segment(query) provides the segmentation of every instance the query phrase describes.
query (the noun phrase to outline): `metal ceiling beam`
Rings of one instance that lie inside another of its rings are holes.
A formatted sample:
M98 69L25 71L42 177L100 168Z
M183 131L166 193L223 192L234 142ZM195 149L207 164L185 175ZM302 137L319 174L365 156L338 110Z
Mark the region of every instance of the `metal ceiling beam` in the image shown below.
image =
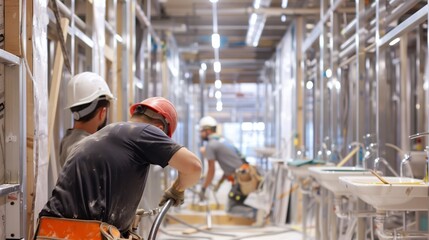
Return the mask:
M320 8L266 8L260 8L256 9L252 7L248 8L248 14L256 13L259 14L264 14L268 17L271 16L292 15L315 15L320 14ZM337 8L336 11L340 13L355 13L355 8L351 7L349 8Z
M219 25L218 28L220 30L247 30L248 28L248 24L247 21L245 25ZM199 29L206 30L212 30L214 26L210 25L188 25L188 28L191 30L201 30ZM274 26L276 25L269 25L271 26L267 26L263 29L272 30L281 30L285 31L287 29L286 25L280 25Z

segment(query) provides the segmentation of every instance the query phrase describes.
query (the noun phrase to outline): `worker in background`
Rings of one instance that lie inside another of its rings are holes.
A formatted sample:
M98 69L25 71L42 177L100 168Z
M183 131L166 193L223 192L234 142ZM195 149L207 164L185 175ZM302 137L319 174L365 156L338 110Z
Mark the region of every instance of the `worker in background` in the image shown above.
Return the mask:
M184 191L198 182L201 175L201 163L197 156L171 139L177 125L177 113L172 103L163 97L154 97L135 104L130 107L131 119L127 122L112 123L95 133L81 140L71 152L50 198L40 213L38 229L35 235L41 238L54 235L58 238L67 234L79 234L76 232L66 232L70 225L83 224L79 229L88 229L89 224L94 224L94 230L83 234L101 234L96 228L101 224L93 221L98 221L112 225L118 229L123 237L128 237L128 231L133 222L139 202L145 189L146 180L150 164L158 165L162 167L170 166L178 171L178 176L164 194L160 202L161 207L169 198L174 201L173 206L180 206L184 201ZM86 239L85 235L75 236L75 239ZM59 226L50 232L49 226ZM68 223L62 223L65 218ZM153 182L151 184L162 184Z
M215 162L217 161L223 171L223 175L214 188L216 192L225 179L233 183L236 170L246 163L244 158L238 149L229 141L222 136L216 133L217 122L212 116L206 116L201 119L199 123L200 130L200 134L202 141L207 141L206 145L201 150L208 162L207 174L206 175L199 195L201 200L206 199L206 190L212 183L215 173Z
M59 151L60 157L59 159L60 167L64 166L66 159L74 145L79 141L100 129L106 125L107 121L108 110L111 102L114 98L105 80L98 74L91 72L83 72L76 75L69 81L67 88L67 108L71 110L74 121L73 128L68 129L64 137L61 142Z

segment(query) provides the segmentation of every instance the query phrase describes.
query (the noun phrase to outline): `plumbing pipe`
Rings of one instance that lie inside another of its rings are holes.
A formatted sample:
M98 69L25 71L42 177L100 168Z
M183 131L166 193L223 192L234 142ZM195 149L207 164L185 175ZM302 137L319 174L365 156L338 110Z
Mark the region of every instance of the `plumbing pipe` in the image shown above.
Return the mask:
M384 229L384 224L386 220L386 216L384 212L380 213L377 213L376 218L375 216L376 234L382 239L418 239L427 238L429 237L429 233L425 232L413 231L398 231L397 229L387 230Z
M407 154L406 154L402 160L401 159L400 170L400 177L404 177L404 165L406 164L408 167L408 169L411 174L411 178L414 178L410 164L410 162L411 156Z
M380 162L384 164L388 169L395 177L399 177L398 173L397 173L383 157L379 157L374 160L374 163L373 168L376 172L377 170Z
M376 212L374 211L345 211L342 206L342 199L345 197L340 196L336 196L334 199L334 206L335 212L338 218L342 219L359 218L365 218L373 216L375 216Z
M406 153L401 149L395 145L390 143L385 143L385 145L394 149L400 153L403 157L406 156Z

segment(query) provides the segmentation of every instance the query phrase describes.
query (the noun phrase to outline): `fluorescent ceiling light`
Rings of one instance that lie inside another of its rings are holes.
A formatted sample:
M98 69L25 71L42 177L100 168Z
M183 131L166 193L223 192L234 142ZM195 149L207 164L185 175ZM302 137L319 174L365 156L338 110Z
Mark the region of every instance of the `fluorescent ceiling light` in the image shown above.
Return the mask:
M213 66L214 72L219 73L221 70L221 63L219 61L215 61L213 64Z
M328 68L325 72L325 76L328 78L332 77L332 70Z
M306 83L306 87L309 91L310 90L313 88L313 82L311 81L307 81Z
M221 101L218 101L216 105L216 110L218 111L222 111L223 105Z
M260 7L260 0L255 0L253 5L255 9L259 9Z
M399 36L398 38L396 38L389 43L390 46L392 46L396 44L400 41L400 40Z
M219 2L217 1L219 0L210 0L210 2L215 3Z
M212 47L215 48L219 48L220 46L220 35L216 33L213 33L211 38L212 42Z
M288 5L288 0L282 0L281 6L282 8L286 8Z
M249 26L246 37L246 43L248 46L252 46L256 47L257 46L265 24L266 19L266 15L264 14L260 14L252 13L249 19Z
M214 85L215 83L215 88L220 89L222 85L222 81L218 79L216 81L215 79Z
M222 95L221 91L217 90L215 93L215 98L217 99L221 99Z

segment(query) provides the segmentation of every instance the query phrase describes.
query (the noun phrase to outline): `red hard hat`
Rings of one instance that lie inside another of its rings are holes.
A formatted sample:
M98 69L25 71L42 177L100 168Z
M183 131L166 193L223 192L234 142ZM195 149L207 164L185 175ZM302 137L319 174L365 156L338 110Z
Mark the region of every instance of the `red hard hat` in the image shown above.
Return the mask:
M158 113L164 117L168 124L168 134L166 134L170 137L172 136L177 126L177 113L175 108L173 104L168 100L162 97L153 97L146 99L139 103L133 104L130 108L130 114L132 115L134 112L136 107L139 106L145 106Z

